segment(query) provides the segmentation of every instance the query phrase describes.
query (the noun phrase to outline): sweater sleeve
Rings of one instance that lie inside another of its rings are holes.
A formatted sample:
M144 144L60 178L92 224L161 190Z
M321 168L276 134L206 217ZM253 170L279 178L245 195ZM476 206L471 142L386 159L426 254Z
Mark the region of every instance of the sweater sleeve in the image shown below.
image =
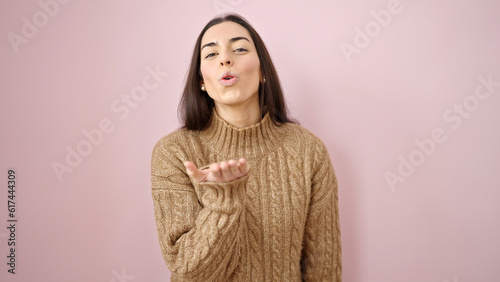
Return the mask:
M315 167L316 171L313 176L312 183L308 217L306 221L303 245L301 266L303 279L306 281L334 281L338 282L342 281L341 245L338 206L337 180L327 151L323 144L315 157L316 163Z
M231 275L239 260L242 232L242 220L244 189L248 176L226 183L193 183L185 171L182 159L167 150L165 146L158 143L153 150L151 167L152 187L152 193L158 236L164 260L173 274L178 280L201 281L222 281ZM198 198L194 186L203 191L203 198Z

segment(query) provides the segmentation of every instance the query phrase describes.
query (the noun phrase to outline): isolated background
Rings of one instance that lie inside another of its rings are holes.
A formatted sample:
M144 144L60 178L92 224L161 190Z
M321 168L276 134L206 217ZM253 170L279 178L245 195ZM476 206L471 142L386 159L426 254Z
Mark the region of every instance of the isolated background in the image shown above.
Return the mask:
M351 56L346 56L340 47L342 43L354 45L357 28L363 29L375 19L371 12L387 9L388 0L364 1L269 1L229 0L187 1L108 1L72 1L58 6L59 10L25 42L15 48L8 38L9 32L22 36L23 16L32 23L34 14L43 23L42 7L35 1L1 1L0 6L0 242L0 281L168 281L169 272L162 259L156 233L150 187L150 155L155 142L179 126L176 110L195 39L206 23L221 10L239 12L251 22L264 39L279 73L292 114L304 126L321 138L328 148L338 175L344 271L344 281L436 281L500 281L500 86L489 97L474 104L473 96L481 75L500 82L500 2L492 0L470 1L400 0L400 13L393 14L389 24L374 33L367 45ZM101 120L110 119L114 129L59 181L52 167L53 162L66 163L67 146L74 149L86 139L81 131L97 129ZM16 206L17 228L17 275L7 274L7 170L12 167L17 170ZM402 158L419 157L415 140L429 139L436 128L441 128L446 138L405 177L391 188L384 175L387 171L396 174ZM169 74L125 115L112 110L112 104L141 84L148 66ZM465 100L471 109L461 123L445 121L442 115Z

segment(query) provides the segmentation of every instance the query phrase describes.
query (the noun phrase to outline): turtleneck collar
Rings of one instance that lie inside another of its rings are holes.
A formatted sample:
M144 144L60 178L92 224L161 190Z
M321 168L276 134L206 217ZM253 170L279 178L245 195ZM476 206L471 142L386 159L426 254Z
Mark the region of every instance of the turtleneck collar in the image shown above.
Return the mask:
M204 144L212 151L228 159L251 158L255 158L271 152L281 146L285 133L285 128L274 125L268 113L258 122L250 126L239 128L232 125L227 122L220 117L214 109L208 128L200 132L200 136Z

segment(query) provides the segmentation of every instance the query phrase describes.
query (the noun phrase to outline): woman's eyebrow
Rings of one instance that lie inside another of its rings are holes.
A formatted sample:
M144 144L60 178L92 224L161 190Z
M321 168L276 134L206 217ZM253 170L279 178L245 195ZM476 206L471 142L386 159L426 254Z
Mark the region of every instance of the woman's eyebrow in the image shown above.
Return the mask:
M229 42L231 43L241 40L247 40L249 43L250 41L248 38L240 36L241 37L235 37L230 39Z
M246 41L250 42L248 38L241 36L237 37L235 37L230 39L229 42L231 43L241 40L248 40ZM215 42L209 42L211 43L204 44L200 50L201 50L206 47L209 47L219 45Z

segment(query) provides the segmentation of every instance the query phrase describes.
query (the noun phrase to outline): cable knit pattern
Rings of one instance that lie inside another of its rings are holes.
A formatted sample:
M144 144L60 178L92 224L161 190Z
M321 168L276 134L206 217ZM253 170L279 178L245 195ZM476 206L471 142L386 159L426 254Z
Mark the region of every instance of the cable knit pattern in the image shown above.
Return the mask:
M243 128L237 128L222 120L214 111L209 127L203 131L177 130L158 141L153 150L152 159L152 192L159 242L164 259L172 273L171 281L342 281L342 273L337 184L334 171L326 148L320 140L301 126L289 123L279 126L274 125L268 115L256 124ZM187 175L183 163L189 159L202 169L212 163L245 157L250 165L250 173L239 179L224 183L196 182Z

